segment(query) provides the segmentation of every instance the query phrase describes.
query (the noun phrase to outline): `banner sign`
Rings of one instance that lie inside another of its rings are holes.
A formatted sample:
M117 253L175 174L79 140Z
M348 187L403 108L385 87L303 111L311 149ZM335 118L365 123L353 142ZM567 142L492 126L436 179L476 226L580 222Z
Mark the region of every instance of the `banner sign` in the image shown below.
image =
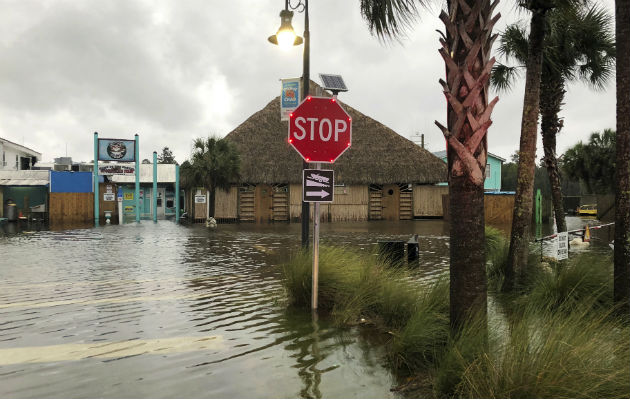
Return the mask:
M289 121L289 114L295 110L300 103L301 93L302 89L301 84L301 78L295 78L291 79L282 79L281 102L281 121Z
M135 175L135 166L120 165L114 164L110 164L106 165L98 165L98 175Z
M101 161L135 162L135 140L117 139L98 139L98 160Z
M106 201L115 201L116 199L115 194L113 193L104 193L103 196L103 200Z

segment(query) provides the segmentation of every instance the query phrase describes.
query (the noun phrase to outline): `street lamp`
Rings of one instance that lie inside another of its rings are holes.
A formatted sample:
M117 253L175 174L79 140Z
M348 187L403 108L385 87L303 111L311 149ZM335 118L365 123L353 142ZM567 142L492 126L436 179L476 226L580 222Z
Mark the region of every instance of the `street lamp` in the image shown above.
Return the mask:
M296 35L291 23L292 18L294 13L286 8L280 12L281 21L281 25L276 34L268 37L268 41L272 43L280 46L283 50L289 49L291 46L303 44L303 39L299 36ZM288 1L285 7L288 7Z
M310 90L310 38L309 27L308 0L299 0L295 6L292 5L290 0L285 0L285 9L281 11L280 15L281 19L281 25L277 33L268 38L269 42L277 45L291 47L291 39L293 39L293 45L299 45L304 42L303 64L302 87L301 100L305 99ZM302 229L301 236L303 248L308 248L309 244L309 226L310 210L309 203L302 201ZM299 13L304 12L304 30L303 39L296 35L291 24L293 13L291 10L295 10ZM309 169L309 164L303 160L303 169Z

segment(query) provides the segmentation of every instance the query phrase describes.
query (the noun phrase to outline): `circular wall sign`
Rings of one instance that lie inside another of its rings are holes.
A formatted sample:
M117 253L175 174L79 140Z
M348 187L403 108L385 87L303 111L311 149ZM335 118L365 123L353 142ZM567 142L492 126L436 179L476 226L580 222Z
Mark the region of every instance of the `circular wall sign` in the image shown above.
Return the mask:
M107 150L107 154L113 159L121 159L125 156L127 152L127 148L123 142L112 142L108 145Z

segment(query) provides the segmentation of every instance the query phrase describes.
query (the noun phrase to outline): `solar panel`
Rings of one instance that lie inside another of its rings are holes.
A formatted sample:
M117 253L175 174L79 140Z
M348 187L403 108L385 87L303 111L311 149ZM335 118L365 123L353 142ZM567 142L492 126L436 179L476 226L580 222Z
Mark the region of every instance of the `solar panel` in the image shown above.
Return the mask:
M325 74L319 74L321 80L323 84L324 89L333 91L334 93L339 92L344 92L348 90L343 79L341 75Z

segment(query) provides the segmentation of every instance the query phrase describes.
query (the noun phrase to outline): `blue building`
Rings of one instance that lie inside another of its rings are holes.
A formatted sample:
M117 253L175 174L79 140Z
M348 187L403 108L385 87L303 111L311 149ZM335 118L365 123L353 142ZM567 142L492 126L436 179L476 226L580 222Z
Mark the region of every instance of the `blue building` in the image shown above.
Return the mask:
M488 153L485 176L484 190L488 192L501 191L501 173L502 165L506 160L502 158L491 153ZM445 162L447 161L446 150L442 151L432 153Z

